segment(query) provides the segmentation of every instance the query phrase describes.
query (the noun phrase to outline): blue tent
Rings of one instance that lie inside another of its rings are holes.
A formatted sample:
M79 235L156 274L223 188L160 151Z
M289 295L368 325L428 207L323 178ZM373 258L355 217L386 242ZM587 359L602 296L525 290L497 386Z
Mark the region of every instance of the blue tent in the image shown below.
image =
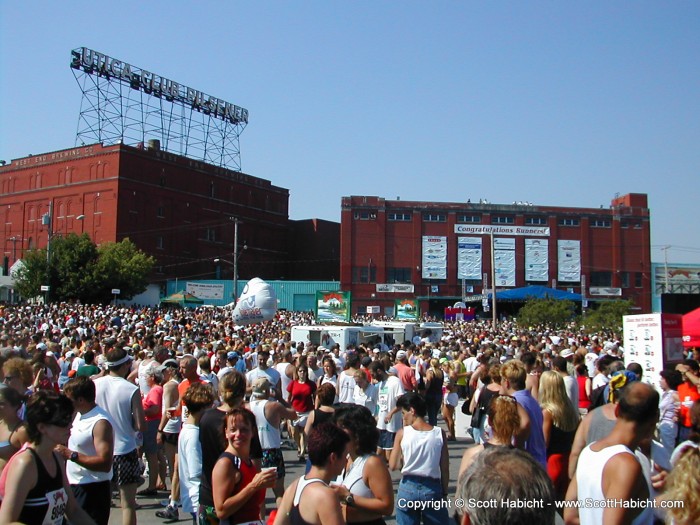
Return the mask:
M578 302L582 300L582 295L539 285L529 286L501 291L497 291L496 295L497 301L526 301L532 299L540 299L549 298L559 300L568 300ZM489 299L492 297L489 292Z

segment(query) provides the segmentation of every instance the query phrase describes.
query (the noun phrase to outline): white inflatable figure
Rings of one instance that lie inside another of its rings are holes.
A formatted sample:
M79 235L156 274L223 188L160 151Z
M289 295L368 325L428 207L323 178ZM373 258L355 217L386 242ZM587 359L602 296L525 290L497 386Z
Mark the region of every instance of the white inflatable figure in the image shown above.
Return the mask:
M233 321L238 325L244 325L271 320L274 316L277 310L277 299L274 289L267 283L261 279L256 277L248 281L233 311L232 316Z

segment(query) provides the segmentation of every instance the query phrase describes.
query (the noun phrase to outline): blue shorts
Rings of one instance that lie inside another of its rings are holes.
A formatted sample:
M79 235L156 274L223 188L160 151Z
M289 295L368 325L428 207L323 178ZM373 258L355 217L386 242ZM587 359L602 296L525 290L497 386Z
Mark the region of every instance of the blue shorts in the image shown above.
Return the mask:
M379 437L378 448L385 450L389 450L393 449L396 433L385 430L379 430Z

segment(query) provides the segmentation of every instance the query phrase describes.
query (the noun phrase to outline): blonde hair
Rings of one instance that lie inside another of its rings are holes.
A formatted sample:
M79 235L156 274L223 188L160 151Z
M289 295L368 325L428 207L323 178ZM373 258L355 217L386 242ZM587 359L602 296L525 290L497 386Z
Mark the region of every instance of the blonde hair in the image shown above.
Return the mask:
M668 517L672 518L672 522L679 525L690 525L697 522L697 518L700 514L700 478L698 474L700 470L700 449L696 446L688 446L681 454L676 464L671 471L666 483L666 489L662 499L670 501L683 501L683 507L669 507L667 511Z
M501 395L493 398L490 403L488 409L488 414L489 422L493 430L493 436L499 440L502 444L509 444L513 441L513 436L517 433L520 427L520 418L517 406L517 401L511 396Z
M538 399L542 409L547 410L552 414L553 424L557 427L566 432L575 431L579 423L579 414L574 408L567 394L563 378L557 372L551 371L546 371L541 374L539 384Z
M500 369L501 378L510 382L512 388L517 391L525 389L527 373L525 366L521 361L515 360L514 359L506 362Z

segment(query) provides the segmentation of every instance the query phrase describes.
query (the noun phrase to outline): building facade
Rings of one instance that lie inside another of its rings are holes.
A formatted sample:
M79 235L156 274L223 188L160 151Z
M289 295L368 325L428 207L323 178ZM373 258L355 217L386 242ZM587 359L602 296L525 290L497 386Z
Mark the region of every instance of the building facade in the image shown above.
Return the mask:
M386 199L374 196L351 196L342 198L341 225L341 289L352 291L353 313L364 313L368 306L379 306L382 313L393 315L396 300L418 299L422 312L441 315L444 307L479 296L490 289L495 279L497 290L537 284L580 293L589 301L630 298L637 313L651 312L651 283L650 216L646 194L627 194L613 199L609 208L569 208L516 203L511 204L414 202Z
M3 251L4 267L9 268L29 249L46 247L49 237L86 232L96 243L117 242L129 237L141 250L157 259L152 281L164 283L172 278L233 278L234 230L238 230L238 273L242 282L253 276L264 278L288 278L289 257L287 251L290 233L288 214L289 191L263 179L162 151L155 140L146 147L133 147L122 144L107 146L96 144L17 159L0 167L0 245Z

